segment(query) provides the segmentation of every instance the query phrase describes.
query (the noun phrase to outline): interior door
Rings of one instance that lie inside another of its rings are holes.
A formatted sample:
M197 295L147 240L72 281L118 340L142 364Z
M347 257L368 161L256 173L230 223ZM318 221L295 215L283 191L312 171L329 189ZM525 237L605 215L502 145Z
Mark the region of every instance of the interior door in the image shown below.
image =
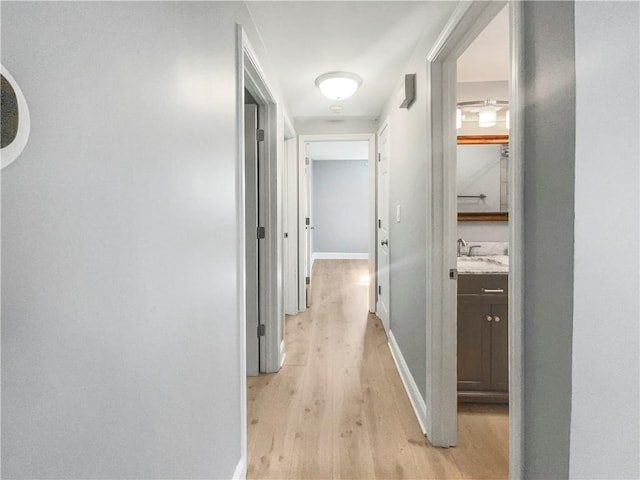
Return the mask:
M258 112L257 105L245 105L245 230L246 240L245 244L246 252L246 361L247 375L259 375L259 341L258 336L259 314L259 261L257 228L258 224L258 170L257 131Z
M296 139L285 140L284 184L283 195L284 243L284 283L285 313L290 315L298 313L298 197L298 179Z
M311 282L313 262L313 239L312 210L312 164L307 152L305 159L305 231L307 251L306 252L306 266L307 266L305 274L306 292L306 307L310 307L312 304L312 286Z
M389 157L390 153L389 136L389 125L387 120L378 133L378 160L377 164L378 172L378 184L377 207L378 216L377 245L377 302L376 309L378 317L382 320L385 330L389 333L390 321L390 314L389 265L390 261L389 238Z

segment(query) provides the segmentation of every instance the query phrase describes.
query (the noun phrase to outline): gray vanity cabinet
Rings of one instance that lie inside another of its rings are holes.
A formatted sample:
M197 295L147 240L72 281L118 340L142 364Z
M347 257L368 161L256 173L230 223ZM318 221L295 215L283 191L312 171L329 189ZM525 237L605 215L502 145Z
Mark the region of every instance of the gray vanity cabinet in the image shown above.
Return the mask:
M461 401L502 403L508 401L508 308L507 303L508 293L508 275L458 275L458 396Z

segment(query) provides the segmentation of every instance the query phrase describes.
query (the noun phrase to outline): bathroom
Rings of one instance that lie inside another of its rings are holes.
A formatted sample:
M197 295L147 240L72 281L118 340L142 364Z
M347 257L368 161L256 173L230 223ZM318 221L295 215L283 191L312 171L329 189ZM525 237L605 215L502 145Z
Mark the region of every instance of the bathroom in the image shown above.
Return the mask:
M508 8L504 8L458 59L457 110L457 134L458 138L456 168L457 192L457 369L458 417L479 415L490 418L495 444L507 443L509 427L508 415L509 391L508 289L509 279L509 82L509 51Z

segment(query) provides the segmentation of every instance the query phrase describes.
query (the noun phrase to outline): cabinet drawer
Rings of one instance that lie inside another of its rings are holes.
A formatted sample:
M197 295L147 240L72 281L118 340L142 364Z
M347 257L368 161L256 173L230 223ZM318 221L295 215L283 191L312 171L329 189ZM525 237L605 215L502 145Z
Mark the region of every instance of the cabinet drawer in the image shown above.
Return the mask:
M508 274L490 274L486 275L460 274L458 277L458 295L508 295Z

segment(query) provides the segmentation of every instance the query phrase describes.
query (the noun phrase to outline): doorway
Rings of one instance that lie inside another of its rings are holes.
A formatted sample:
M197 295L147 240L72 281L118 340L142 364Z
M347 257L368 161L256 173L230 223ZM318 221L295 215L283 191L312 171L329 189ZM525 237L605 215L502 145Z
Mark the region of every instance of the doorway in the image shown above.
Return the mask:
M496 471L508 472L508 442L509 422L508 415L509 381L508 349L509 221L508 203L509 189L509 77L510 69L509 46L509 9L506 5L477 36L456 60L456 123L457 143L453 165L455 169L457 222L456 243L458 278L456 284L457 356L457 417L459 426L471 421L483 421L492 424L494 442L479 447L478 453L485 458L499 452ZM464 430L459 430L460 443L470 440Z
M427 276L428 294L443 301L431 303L427 319L427 338L429 354L427 360L427 435L434 445L452 446L457 444L457 289L458 285L457 226L456 158L457 142L456 138L457 60L474 40L505 6L506 2L472 2L459 5L427 58L428 84L431 100L429 165L427 188L430 192L432 206L427 216ZM522 282L522 203L521 106L519 92L522 68L522 10L518 2L509 2L509 41L510 49L509 94L510 124L508 148L509 152L509 266L508 314L509 320L508 345L509 355L509 468L511 476L521 476L522 426Z
M299 231L300 246L299 269L305 274L300 276L301 305L310 305L312 285L311 281L313 264L316 259L367 259L369 274L369 310L375 312L375 244L376 240L375 223L376 208L375 201L375 136L371 134L342 134L338 135L303 135L299 137L299 194L300 208ZM349 206L341 209L340 204ZM357 191L361 193L358 198Z
M282 342L284 311L281 273L282 255L281 241L282 231L282 213L278 210L280 198L280 179L282 175L282 166L278 159L277 116L278 106L245 34L238 25L238 120L240 166L238 178L238 201L240 206L242 230L239 234L238 246L245 251L238 269L242 273L239 283L242 294L242 360L244 373L256 373L255 358L259 359L257 372L275 372L279 370L284 353L280 348ZM245 153L250 153L255 144L255 156L248 161Z

